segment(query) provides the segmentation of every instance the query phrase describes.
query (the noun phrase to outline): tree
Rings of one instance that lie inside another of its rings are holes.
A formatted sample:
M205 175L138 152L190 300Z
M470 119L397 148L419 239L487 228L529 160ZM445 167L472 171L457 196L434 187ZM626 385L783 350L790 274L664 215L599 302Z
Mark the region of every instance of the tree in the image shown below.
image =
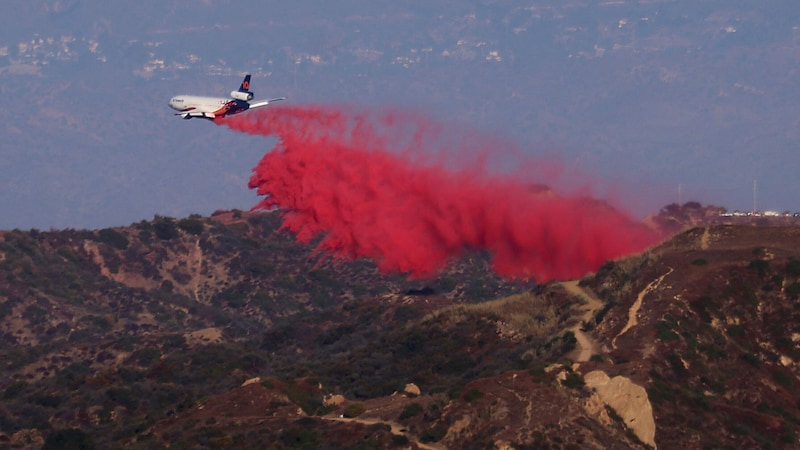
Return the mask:
M72 428L68 429L58 430L50 434L45 441L42 450L94 450L96 447L92 437L87 433L79 429Z

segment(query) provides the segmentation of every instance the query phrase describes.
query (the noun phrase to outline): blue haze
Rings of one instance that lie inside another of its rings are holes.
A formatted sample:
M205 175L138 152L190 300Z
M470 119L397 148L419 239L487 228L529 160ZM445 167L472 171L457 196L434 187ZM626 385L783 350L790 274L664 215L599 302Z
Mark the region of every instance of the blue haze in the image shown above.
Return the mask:
M514 142L532 157L560 158L568 176L590 173L598 195L609 195L641 216L672 202L690 199L746 211L753 207L753 181L758 180L758 209L800 211L799 140L800 8L788 1L697 0L693 1L402 1L370 0L270 2L218 0L110 2L94 0L4 0L0 12L0 229L96 228L129 224L158 215L178 217L230 208L248 209L259 200L246 186L252 168L275 141L262 137L241 135L201 120L181 121L165 104L174 94L227 94L250 71L257 99L288 94L292 103L354 104L369 107L399 107L415 109L444 122L472 127Z

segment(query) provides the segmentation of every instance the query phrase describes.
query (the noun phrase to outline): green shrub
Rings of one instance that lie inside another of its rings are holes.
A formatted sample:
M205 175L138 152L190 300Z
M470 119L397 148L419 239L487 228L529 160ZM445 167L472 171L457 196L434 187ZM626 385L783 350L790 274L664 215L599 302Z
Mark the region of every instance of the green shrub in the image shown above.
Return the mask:
M743 328L739 325L733 324L728 327L726 331L729 337L744 337L745 333Z
M272 296L268 291L257 291L251 299L251 304L254 306L267 313L271 313L275 307L275 300Z
M741 358L746 362L752 366L757 368L760 364L760 360L757 355L754 354L749 352L741 355Z
M355 402L348 405L345 409L343 415L347 418L351 418L358 417L366 411L366 408L363 403L359 402Z
M22 317L27 320L32 324L37 324L44 323L47 316L47 311L36 305L30 305L22 312Z
M91 374L91 370L87 362L76 362L62 369L56 376L55 383L58 388L65 388L73 391L77 389L86 382L86 378Z
M169 218L159 217L154 221L153 225L153 229L157 238L161 240L170 240L178 237L179 235L176 225L173 219Z
M297 427L291 428L283 432L280 437L280 441L288 448L297 449L307 449L320 448L319 446L322 442L319 432L309 426L299 426Z
M665 402L674 403L675 401L675 396L671 386L656 370L651 370L649 374L652 380L649 386L646 387L649 400L655 405L659 405Z
M769 267L769 262L765 260L752 260L748 267L753 270L756 270L759 274L762 278L766 273Z
M111 317L103 316L98 316L90 314L81 319L81 321L85 321L89 323L98 329L102 331L106 331L110 330L113 326L113 320Z
M610 309L616 306L616 302L612 300L611 300L603 306L603 308L599 310L596 314L594 319L596 324L600 324L604 318L606 314L610 311Z
M711 297L707 296L704 296L689 302L691 308L695 310L699 317L703 322L710 323L712 319L711 316L710 311L713 311L715 307Z
M423 443L437 442L443 438L446 434L447 428L441 424L437 424L432 428L423 432L420 436L420 442Z
M59 406L63 401L63 397L53 394L42 394L35 397L31 399L35 404L46 407L51 408L55 408Z
M109 400L131 410L135 409L138 405L139 401L133 391L127 388L115 388L111 387L106 391L106 395Z
M65 259L70 262L74 263L79 261L79 257L75 254L71 248L64 246L58 248L57 253Z
M791 389L793 385L793 378L791 374L784 370L780 368L773 369L772 375L775 382L781 386L787 389Z
M96 448L93 438L87 433L79 429L71 429L57 430L50 434L45 441L42 450L92 450Z
M450 276L444 275L439 280L438 287L440 292L449 292L456 288L458 283L456 279Z
M675 341L679 339L679 335L672 330L670 326L667 322L662 320L656 323L656 327L657 331L656 336L659 340L666 342L670 342Z
M9 385L5 390L2 398L7 400L12 399L21 393L28 385L27 381L21 380L16 380Z
M149 367L156 363L161 357L161 352L159 348L155 347L145 347L137 352L134 356L136 357L136 361L140 366Z
M22 302L18 299L10 298L0 304L0 319L2 319L6 316L11 314L15 305Z
M787 275L794 277L800 276L800 260L793 257L792 256L787 264L786 271Z
M182 219L178 222L177 226L182 230L189 234L194 235L200 235L204 230L204 225L202 221L196 216L190 216L190 217Z
M420 404L416 403L412 403L407 405L401 413L399 417L399 420L407 419L415 416L423 412L423 408Z
M484 396L484 393L479 390L475 388L473 388L464 393L464 399L467 403L471 403L478 400Z
M561 339L562 343L562 354L568 353L575 349L577 345L577 339L573 331L568 331L563 334Z
M800 283L796 282L794 282L785 288L787 289L785 290L786 294L789 298L793 300L797 300L800 296Z
M723 359L728 357L727 353L724 348L713 343L708 344L698 345L698 350L710 358L715 359Z
M404 446L402 447L408 446L410 442L408 438L404 435L394 435L393 433L392 438L392 444L396 446Z
M403 322L414 319L418 314L417 308L413 305L400 305L395 311L394 316L394 320Z
M565 380L560 383L566 387L572 389L579 389L585 386L585 382L582 376L579 372L569 372L566 376Z
M121 250L127 249L129 242L128 238L123 234L115 230L110 228L98 230L98 238L101 242L106 244L114 248Z
M321 396L314 394L309 390L302 386L297 384L292 380L285 386L285 392L290 401L299 406L308 415L316 415L323 405Z
M86 343L96 339L96 335L88 329L76 329L70 332L68 338L68 342L73 343Z

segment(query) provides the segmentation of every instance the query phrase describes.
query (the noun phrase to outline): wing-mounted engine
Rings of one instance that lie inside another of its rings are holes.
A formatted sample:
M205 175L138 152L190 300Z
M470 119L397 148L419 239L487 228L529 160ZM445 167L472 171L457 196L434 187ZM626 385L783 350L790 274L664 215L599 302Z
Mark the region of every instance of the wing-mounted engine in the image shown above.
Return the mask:
M254 94L253 92L245 91L240 91L236 90L231 92L231 98L238 100L244 101L248 101L254 98Z

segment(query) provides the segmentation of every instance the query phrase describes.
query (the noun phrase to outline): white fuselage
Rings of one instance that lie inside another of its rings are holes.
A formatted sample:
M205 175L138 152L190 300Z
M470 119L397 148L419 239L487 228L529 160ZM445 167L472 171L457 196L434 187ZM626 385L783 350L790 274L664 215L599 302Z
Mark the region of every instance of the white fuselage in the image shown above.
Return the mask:
M198 112L219 115L223 109L232 99L228 98L196 96L186 95L180 95L172 98L169 102L169 106L174 109L181 112Z

